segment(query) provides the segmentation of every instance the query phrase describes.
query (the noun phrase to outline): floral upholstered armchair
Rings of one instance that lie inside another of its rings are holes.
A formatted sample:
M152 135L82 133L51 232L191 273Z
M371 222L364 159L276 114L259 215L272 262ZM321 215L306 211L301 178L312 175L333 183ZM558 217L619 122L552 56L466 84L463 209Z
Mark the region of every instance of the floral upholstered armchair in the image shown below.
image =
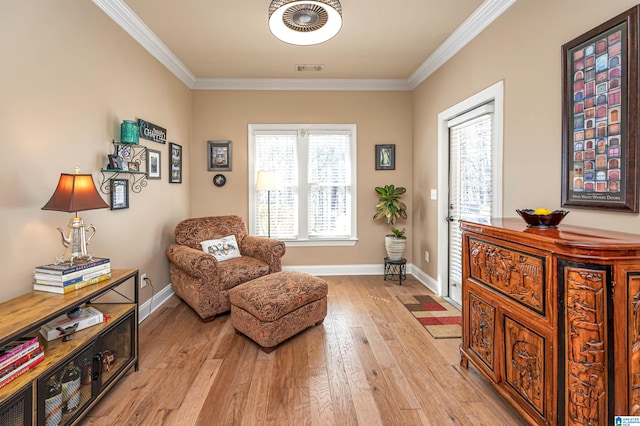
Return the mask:
M170 275L172 287L178 296L194 309L204 322L213 320L216 315L230 310L230 303L227 295L229 290L240 284L268 274L281 271L281 259L286 249L284 242L273 239L248 235L247 226L240 216L218 216L186 219L178 224L175 229L175 243L170 245L167 250L167 255L170 262ZM234 248L236 257L221 261L216 258L221 253L231 253ZM237 247L232 243L227 243L230 236L234 236Z

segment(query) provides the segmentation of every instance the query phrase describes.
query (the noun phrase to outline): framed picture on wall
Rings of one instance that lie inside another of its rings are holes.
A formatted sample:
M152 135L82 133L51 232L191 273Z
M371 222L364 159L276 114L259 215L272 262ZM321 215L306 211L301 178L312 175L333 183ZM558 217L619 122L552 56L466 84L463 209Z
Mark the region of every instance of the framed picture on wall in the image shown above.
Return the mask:
M639 104L638 75L638 5L567 43L562 48L563 112L562 173L562 206L583 208L638 212L638 180L636 175L638 156L638 128L636 124Z
M208 141L207 147L208 151L207 157L208 159L208 171L232 171L232 141Z
M380 144L375 146L375 170L395 170L395 144Z
M147 179L161 179L161 152L156 150L147 149L147 156L146 160L147 162L146 166L147 172Z
M177 144L169 142L169 151L170 155L169 164L169 183L182 183L182 146Z
M111 210L124 209L129 208L129 183L128 179L119 179L112 178L110 181L110 192Z

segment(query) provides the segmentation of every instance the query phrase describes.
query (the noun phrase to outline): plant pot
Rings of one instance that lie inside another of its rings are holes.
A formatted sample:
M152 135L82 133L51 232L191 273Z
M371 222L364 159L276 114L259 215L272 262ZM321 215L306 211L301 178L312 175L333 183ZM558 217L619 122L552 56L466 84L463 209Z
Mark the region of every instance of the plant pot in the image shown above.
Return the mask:
M406 237L399 238L392 235L386 235L385 238L385 246L387 253L387 257L392 260L401 260L404 256L406 245Z

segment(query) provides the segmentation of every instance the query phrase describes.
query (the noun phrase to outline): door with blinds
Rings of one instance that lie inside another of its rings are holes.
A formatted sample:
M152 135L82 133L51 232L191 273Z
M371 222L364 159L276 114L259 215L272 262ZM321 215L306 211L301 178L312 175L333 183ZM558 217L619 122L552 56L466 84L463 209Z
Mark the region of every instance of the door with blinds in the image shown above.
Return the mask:
M458 221L461 219L485 223L491 218L493 209L495 170L502 165L494 165L494 133L493 128L494 106L492 101L449 120L449 170L448 229L449 248L448 259L448 295L454 302L461 304L462 262L461 254L462 250L461 234Z

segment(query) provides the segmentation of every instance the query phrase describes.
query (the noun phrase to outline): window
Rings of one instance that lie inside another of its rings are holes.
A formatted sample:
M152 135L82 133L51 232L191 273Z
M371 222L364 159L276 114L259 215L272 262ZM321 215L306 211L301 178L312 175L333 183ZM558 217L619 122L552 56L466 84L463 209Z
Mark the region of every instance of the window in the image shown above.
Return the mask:
M269 236L299 245L354 245L356 236L356 125L249 125L249 230L252 235ZM275 171L278 176L278 187L273 190L256 190L256 179L259 171Z

